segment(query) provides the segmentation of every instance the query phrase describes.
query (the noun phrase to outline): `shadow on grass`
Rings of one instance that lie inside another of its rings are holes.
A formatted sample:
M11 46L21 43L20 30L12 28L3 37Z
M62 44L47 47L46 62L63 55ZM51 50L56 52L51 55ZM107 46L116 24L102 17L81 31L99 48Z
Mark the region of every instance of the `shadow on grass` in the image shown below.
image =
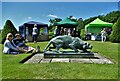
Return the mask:
M32 57L36 54L38 53L31 53L31 55L29 55L29 56L25 58L21 61L18 63L23 63L30 59ZM40 53L44 53L42 52L37 52Z

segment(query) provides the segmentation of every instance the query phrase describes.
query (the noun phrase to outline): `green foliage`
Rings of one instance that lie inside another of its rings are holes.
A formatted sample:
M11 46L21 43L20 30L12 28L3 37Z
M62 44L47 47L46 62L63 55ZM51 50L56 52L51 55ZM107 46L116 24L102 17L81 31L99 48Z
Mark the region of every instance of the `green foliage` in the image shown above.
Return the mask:
M119 18L115 24L114 24L112 28L112 32L110 36L110 41L113 42L120 43L120 16Z
M49 19L50 25L54 26L56 23L57 22L62 21L62 19L58 18L53 18L55 19L50 19L50 21Z
M48 28L49 32L49 39L53 38L54 35L54 31L56 23L62 21L62 19L58 18L53 18L55 19L51 19L49 20L50 24Z
M0 44L2 41L2 35L0 33Z
M67 17L70 18L72 21L77 22L77 20L78 19L74 18L74 16L70 15L72 16Z
M44 34L44 28L40 28L40 32L39 30L41 36L42 35Z
M86 39L85 38L85 29L81 29L81 31L80 35L82 40Z
M49 32L49 39L52 39L54 36L54 32Z
M79 31L84 28L84 23L82 18L80 18L76 21L78 22L78 26L77 27L78 31Z
M114 23L117 21L120 16L120 11L113 11L107 14L107 15L103 17L103 20L107 22Z
M84 20L84 25L87 25L88 24L97 18L99 17L91 17L89 18Z
M54 32L55 26L49 26L49 39L53 38L54 36Z
M10 20L7 20L2 31L2 44L3 44L5 40L8 33L12 33L14 36L17 32L18 33L16 29Z
M106 41L110 41L110 35L106 34Z

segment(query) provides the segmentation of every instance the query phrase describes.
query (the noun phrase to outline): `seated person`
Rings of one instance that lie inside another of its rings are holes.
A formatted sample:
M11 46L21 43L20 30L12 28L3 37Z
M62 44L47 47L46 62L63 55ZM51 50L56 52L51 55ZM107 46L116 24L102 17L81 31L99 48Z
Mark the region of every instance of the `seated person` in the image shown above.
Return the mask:
M15 46L21 47L25 46L25 44L22 38L19 34L16 34L14 39L12 41L14 45L15 43Z
M14 45L15 46L20 48L28 52L25 53L35 51L35 48L25 45L25 43L20 35L21 34L17 34L15 35L16 39L15 37L12 41Z
M22 48L17 47L16 48L12 42L13 37L12 33L8 33L6 39L4 43L4 46L3 53L8 54L19 54L21 52L25 52L27 51L20 49Z

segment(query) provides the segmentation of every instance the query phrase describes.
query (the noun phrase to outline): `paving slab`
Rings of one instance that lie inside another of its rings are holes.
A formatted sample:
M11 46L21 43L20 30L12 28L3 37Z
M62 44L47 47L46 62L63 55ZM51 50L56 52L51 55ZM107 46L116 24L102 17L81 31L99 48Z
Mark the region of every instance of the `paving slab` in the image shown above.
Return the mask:
M103 57L97 53L94 53L94 57L101 58Z
M82 58L78 59L74 58L76 59L70 59L70 62L74 62L85 63L94 63L88 58Z
M97 53L94 53L94 57L96 57L100 59L105 59L105 57Z
M51 62L69 62L69 58L53 58Z
M42 58L43 60L43 55L41 54L35 54L34 56L24 63L39 63Z
M106 58L102 59L107 63L105 64L115 64L113 62Z
M93 63L100 64L105 64L106 62L102 59L90 59Z
M89 57L90 58L86 57L88 58L82 58L84 57L80 58L82 57L76 58L77 57L73 58L61 58L63 57L57 58L44 58L44 54L43 53L40 53L36 54L26 61L25 63L44 63L57 62L74 62L85 63L89 63L102 64L115 64L113 62L106 58L102 56L97 53L94 53L94 58L92 57L93 58Z
M47 63L51 62L51 59L45 58L47 59L43 59L39 62L42 63Z

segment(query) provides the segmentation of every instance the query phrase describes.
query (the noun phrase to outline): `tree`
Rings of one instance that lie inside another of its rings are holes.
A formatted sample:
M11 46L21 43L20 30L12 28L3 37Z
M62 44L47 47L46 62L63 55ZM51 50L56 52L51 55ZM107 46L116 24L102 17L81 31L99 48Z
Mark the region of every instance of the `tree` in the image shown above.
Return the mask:
M97 18L99 17L97 16L93 17L91 17L87 19L84 20L84 25L87 25L88 24Z
M77 19L73 16L69 16L68 19L69 17L72 21L77 22Z
M80 37L81 35L80 36L81 30L82 29L84 28L84 23L82 18L80 18L77 20L78 26L77 25L77 29L76 33L77 31L77 36Z
M113 11L109 13L105 16L104 17L104 21L112 23L118 22L117 21L120 16L120 11Z
M85 40L85 29L81 29L81 31L80 35L82 40Z
M12 33L14 36L17 32L18 33L16 29L10 20L7 20L3 28L2 33L2 45L6 39L6 37L8 33Z
M84 28L84 23L82 18L80 18L76 21L78 22L78 27L77 25L78 31L79 31Z
M111 42L120 43L120 16L115 24L114 24L112 28L112 32L110 36L110 40Z
M55 19L51 19L49 20L50 24L48 28L49 30L49 35L52 31L52 35L53 34L55 27L56 23L62 21L62 19L60 18L53 18Z
M49 21L51 26L55 25L57 21L58 22L62 20L63 19L57 18L53 18L55 19L50 19Z

